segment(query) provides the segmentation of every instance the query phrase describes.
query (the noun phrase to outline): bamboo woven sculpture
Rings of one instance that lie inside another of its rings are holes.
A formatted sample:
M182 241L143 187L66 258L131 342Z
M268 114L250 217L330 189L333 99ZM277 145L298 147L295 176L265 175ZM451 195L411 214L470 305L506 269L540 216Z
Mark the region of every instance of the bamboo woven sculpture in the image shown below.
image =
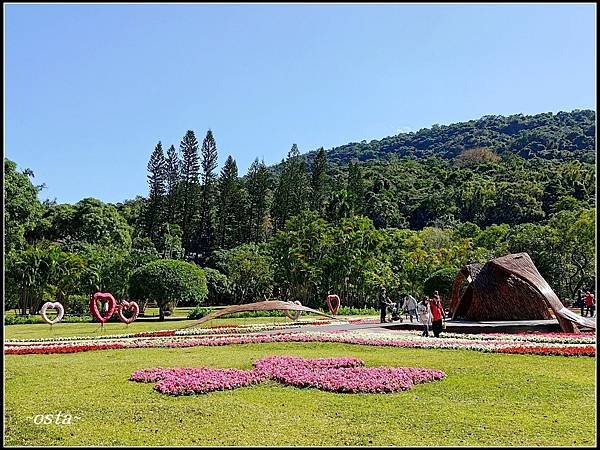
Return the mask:
M267 300L259 302L239 305L235 305L215 311L203 317L192 324L182 328L187 328L199 325L207 321L226 315L241 312L252 311L281 310L283 311L288 310L309 312L334 319L336 318L333 316L314 309L310 308L291 302L272 300Z
M477 321L494 320L535 320L556 318L564 332L579 332L577 325L595 329L596 325L594 320L581 317L565 307L539 272L527 252L503 256L490 261L484 265L473 264L463 267L458 273L453 286L450 313L452 318Z

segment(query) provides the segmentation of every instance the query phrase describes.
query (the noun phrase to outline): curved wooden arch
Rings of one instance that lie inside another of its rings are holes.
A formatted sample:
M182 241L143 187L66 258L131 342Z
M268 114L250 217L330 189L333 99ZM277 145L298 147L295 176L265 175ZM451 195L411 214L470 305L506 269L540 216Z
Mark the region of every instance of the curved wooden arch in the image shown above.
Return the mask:
M211 313L203 317L192 324L183 327L184 329L196 326L213 319L226 315L240 312L272 310L290 310L308 312L334 319L337 317L335 317L317 310L290 302L274 300L267 300L263 301L239 305L234 305Z

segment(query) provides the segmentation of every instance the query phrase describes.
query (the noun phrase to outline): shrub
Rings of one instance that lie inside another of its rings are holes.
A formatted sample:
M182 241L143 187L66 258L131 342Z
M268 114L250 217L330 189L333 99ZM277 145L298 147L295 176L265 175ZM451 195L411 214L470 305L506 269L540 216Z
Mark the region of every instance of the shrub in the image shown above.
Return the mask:
M227 317L232 318L247 318L268 317L282 317L286 314L279 310L273 310L269 311L267 310L265 311L247 311L228 315Z
M188 312L187 317L194 320L199 319L214 311L214 309L210 308L203 307L197 306Z
M20 315L5 315L4 320L4 325L12 325L31 324L44 323L41 317L37 315L28 315L24 316Z
M428 278L424 281L424 294L428 296L433 296L434 291L438 290L442 300L442 304L445 309L449 307L452 288L458 270L451 268L444 268L435 272Z
M204 269L207 281L208 295L206 303L210 305L228 304L233 301L233 295L229 281L227 276L215 269L209 268Z
M89 322L93 322L93 318L89 315L65 315L65 316L62 321L62 322L69 323L78 323Z
M372 308L357 308L344 306L340 306L339 311L338 309L337 315L379 315L379 310Z
M225 316L223 317L230 318L246 318L269 317L284 317L284 312L277 310L271 311L249 311L234 313ZM196 307L188 312L187 318L195 320L199 319L217 310L216 308L202 307Z
M129 282L129 289L130 297L143 303L150 301L155 301L159 307L160 319L163 320L165 316L165 311L171 312L179 301L182 304L198 304L206 298L208 291L205 273L200 267L192 263L175 260L158 260L147 264L135 270L131 275Z
M85 295L70 295L67 302L66 301L65 310L66 314L71 315L77 316L82 315L89 315L90 313L89 309L90 297Z

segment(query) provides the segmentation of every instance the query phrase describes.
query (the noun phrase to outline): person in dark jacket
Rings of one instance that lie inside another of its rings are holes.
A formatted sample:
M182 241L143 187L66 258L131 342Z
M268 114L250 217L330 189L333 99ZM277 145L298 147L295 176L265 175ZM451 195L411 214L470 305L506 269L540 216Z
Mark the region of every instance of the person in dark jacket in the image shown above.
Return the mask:
M389 305L390 301L385 288L382 288L380 294L379 298L380 314L380 323L386 323L387 308Z

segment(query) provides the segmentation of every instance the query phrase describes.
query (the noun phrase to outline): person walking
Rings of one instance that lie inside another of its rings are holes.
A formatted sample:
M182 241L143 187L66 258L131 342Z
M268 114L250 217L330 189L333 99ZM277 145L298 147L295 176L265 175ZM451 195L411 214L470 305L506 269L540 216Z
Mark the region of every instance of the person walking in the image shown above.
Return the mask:
M444 312L439 295L436 291L432 300L430 303L432 320L432 329L435 337L439 337L443 327Z
M429 327L431 324L431 309L429 303L429 299L426 297L418 304L417 309L419 317L419 321L423 324L423 331L422 336L427 337L429 336Z
M413 315L415 318L415 320L418 320L417 313L417 300L413 296L409 294L404 294L404 300L402 308L410 318L411 324L413 321Z
M379 296L380 316L380 323L385 323L386 321L387 310L389 303L389 299L385 288L382 288Z
M586 316L588 313L590 318L594 316L595 304L595 299L593 294L588 291L585 297L584 302L586 309Z

